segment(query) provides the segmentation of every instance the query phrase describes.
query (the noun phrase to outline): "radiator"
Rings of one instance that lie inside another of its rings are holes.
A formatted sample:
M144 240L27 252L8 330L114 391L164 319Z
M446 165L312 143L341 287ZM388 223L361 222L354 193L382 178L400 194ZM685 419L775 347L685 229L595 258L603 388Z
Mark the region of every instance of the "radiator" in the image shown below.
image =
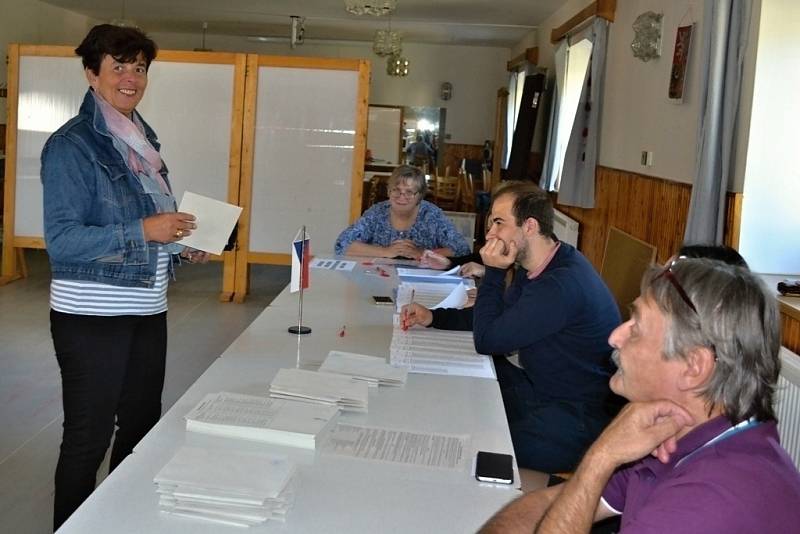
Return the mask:
M800 357L785 348L781 348L781 371L778 381L775 410L778 421L778 427L781 443L792 458L796 466L800 469Z
M569 244L577 248L578 239L579 223L558 210L555 210L554 215L554 233L560 240Z

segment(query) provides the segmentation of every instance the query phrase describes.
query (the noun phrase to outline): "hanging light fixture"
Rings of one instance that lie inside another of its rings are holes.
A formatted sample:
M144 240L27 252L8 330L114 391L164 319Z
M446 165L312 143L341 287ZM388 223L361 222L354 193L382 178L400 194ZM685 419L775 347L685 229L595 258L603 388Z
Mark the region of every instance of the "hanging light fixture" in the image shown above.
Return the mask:
M121 13L121 18L116 18L110 21L110 24L117 26L124 27L137 28L138 30L138 25L132 20L126 18L126 9L125 11L126 4L125 0L122 0Z
M409 60L399 54L392 55L387 58L387 74L391 76L402 77L407 76L409 72Z
M391 30L391 17L389 17L387 30L376 30L373 41L373 50L376 55L381 56L399 55L402 49L402 37L399 32Z
M346 11L354 15L367 15L380 16L389 14L395 11L397 2L394 0L344 0L345 7Z

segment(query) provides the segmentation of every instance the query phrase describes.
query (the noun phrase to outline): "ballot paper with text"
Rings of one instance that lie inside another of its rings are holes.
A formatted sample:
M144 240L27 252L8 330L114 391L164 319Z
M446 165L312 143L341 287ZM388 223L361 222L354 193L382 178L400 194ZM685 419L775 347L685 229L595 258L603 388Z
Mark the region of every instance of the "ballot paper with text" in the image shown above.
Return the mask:
M464 436L413 432L396 429L361 426L343 423L338 423L326 439L321 449L323 453L370 460L409 464L421 466L450 469L463 469L468 443L468 437Z
M318 439L338 413L337 407L310 404L300 402L226 392L207 394L185 417L188 431L210 434L219 436L272 443L283 445L314 449Z
M478 354L475 350L472 332L452 331L431 329L415 326L403 331L400 322L400 314L395 314L393 333L390 349L390 363L395 366L406 368L410 373L436 374L488 378L496 378L491 357Z
M366 382L356 380L348 376L329 373L323 373L301 369L291 369L283 368L278 371L270 385L270 397L288 399L337 407L342 410L366 412L368 407L368 386Z
M403 368L395 367L386 362L386 358L340 351L330 351L318 371L350 376L354 379L365 381L371 386L376 387L380 385L387 386L402 386L406 383L408 371Z

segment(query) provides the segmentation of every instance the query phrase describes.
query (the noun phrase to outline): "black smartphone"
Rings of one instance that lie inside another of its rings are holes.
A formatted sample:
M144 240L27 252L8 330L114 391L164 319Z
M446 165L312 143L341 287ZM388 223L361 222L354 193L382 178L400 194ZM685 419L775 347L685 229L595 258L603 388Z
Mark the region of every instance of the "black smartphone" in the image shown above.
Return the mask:
M478 481L510 484L513 482L513 460L512 455L480 451L477 453L475 477Z
M372 296L373 300L375 304L380 305L390 305L394 302L391 296Z

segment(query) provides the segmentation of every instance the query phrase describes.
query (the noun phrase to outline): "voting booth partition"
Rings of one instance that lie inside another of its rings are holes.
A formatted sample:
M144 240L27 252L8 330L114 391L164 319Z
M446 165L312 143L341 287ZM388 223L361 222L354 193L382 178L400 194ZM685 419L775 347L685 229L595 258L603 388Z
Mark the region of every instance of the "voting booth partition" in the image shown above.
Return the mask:
M157 133L176 199L179 203L185 190L244 207L239 223L237 250L222 253L224 264L220 299L242 301L247 290L248 263L289 263L288 247L298 227L306 224L321 239L332 243L336 235L329 235L356 219L360 206L361 184L365 146L369 69L367 61L284 57L215 52L161 51L150 68L147 93L137 109ZM40 154L48 136L77 113L88 86L81 63L71 47L10 44L9 49L8 86L8 121L1 285L24 275L23 248L44 248Z

